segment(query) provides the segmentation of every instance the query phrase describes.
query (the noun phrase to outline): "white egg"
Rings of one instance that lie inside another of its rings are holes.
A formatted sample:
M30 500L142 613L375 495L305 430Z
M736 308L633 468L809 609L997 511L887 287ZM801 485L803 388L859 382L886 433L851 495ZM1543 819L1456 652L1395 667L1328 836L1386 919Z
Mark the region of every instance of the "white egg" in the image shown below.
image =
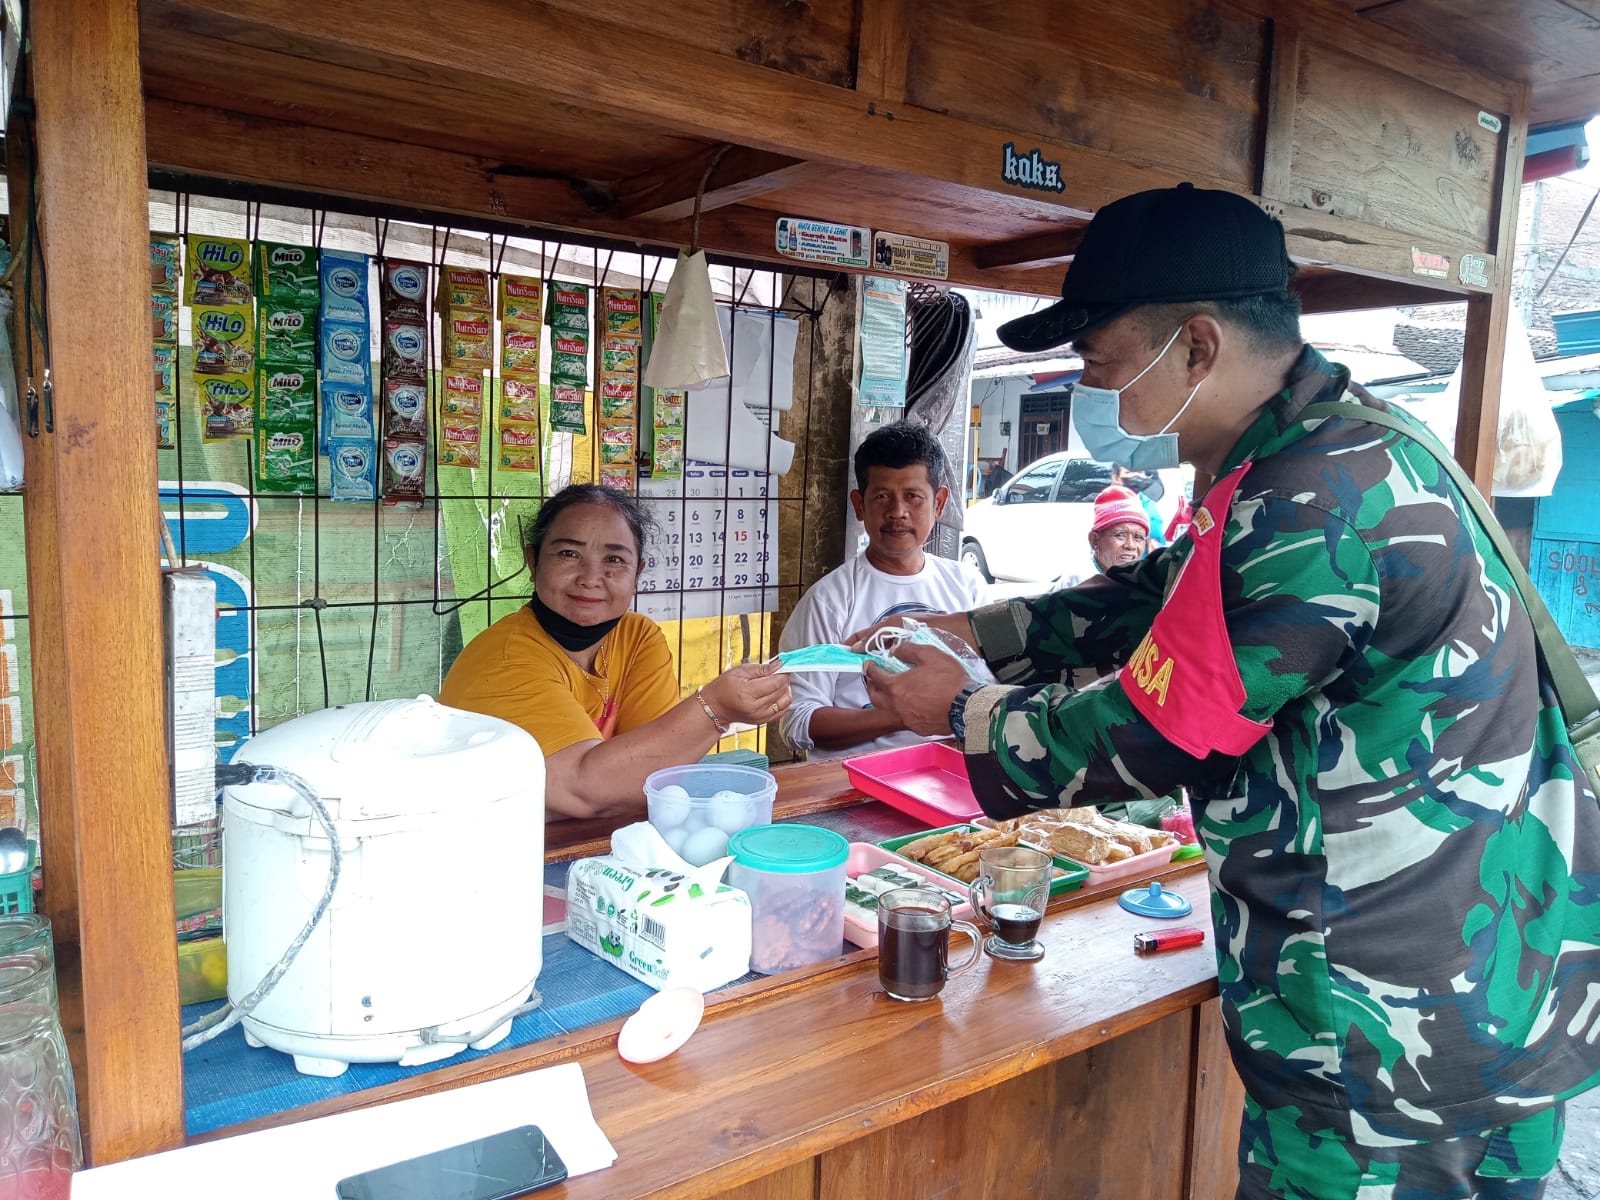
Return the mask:
M708 825L705 810L701 808L693 808L683 823L683 828L686 833L691 835L703 831Z
M684 847L689 835L686 830L679 828L672 828L662 832L663 838L675 853L682 855Z
M671 828L682 824L690 811L690 799L685 789L678 785L668 785L656 793L651 809L652 814L651 819L661 829Z
M736 833L751 823L751 802L747 795L729 790L719 791L712 799L709 811L711 824L726 833Z
M728 839L726 834L715 828L705 828L687 837L680 853L690 863L697 866L704 865L723 855L726 851Z

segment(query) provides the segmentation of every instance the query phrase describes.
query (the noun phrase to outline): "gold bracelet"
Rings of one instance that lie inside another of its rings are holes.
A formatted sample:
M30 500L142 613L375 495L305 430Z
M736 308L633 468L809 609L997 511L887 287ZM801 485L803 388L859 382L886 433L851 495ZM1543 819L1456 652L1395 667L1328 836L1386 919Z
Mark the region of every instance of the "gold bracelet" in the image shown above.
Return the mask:
M730 732L729 727L721 720L705 698L701 688L697 688L695 696L706 715L711 721L717 730L719 738L728 736Z

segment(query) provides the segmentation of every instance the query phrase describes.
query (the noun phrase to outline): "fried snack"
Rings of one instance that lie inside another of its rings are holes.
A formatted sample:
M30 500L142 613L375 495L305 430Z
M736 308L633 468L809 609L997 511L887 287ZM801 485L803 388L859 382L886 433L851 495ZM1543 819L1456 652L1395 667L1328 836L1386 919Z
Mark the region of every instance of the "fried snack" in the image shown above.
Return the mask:
M1041 810L994 825L996 829L1019 834L1024 842L1038 845L1090 865L1102 865L1116 862L1174 844L1175 838L1169 833L1106 817L1091 807Z
M1042 836L1045 847L1051 851L1085 864L1097 865L1116 860L1112 856L1119 845L1103 833L1078 825L1066 824L1057 827Z
M979 854L983 849L1018 844L1019 836L1016 831L979 828L971 831L954 830L926 836L900 847L897 853L969 884L977 877Z

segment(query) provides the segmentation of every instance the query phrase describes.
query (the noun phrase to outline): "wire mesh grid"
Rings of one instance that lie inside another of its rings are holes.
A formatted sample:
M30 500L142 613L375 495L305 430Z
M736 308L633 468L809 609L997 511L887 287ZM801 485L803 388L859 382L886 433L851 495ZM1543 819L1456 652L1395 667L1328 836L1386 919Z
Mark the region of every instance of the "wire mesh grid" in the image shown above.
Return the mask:
M599 479L595 392L589 393L587 434L549 433L546 423L544 469L536 473L497 470L492 452L479 469L441 465L434 436L425 494L420 504L409 507L331 501L327 459L319 458L316 491L301 495L263 494L252 470L254 440L206 441L192 372L191 312L181 310L173 447L159 451L161 508L173 531L179 563L210 572L218 587L217 746L225 761L255 732L330 704L435 693L461 647L485 627L526 603L530 589L520 535L545 497L567 483ZM769 354L766 378L748 378L739 397L731 379L704 386L711 400L742 404L767 427L795 444L795 469L783 480L757 468L739 472L686 464L683 478L665 481L636 474L635 489L655 515L658 537L646 550L649 571L635 606L662 621L684 695L736 662L766 659L775 650L772 614L791 607L803 584L834 564L805 563L806 490L804 484L811 406L818 357L813 306L825 304L830 290L819 281L755 266L712 267L716 299L730 311L728 349L731 363L743 360L739 339L797 322L792 381L787 362ZM446 264L639 291L645 296L670 282L674 262L646 253L624 252L528 236L172 192L151 194L151 231L184 239L206 235L317 246L427 264L431 277ZM7 693L22 791L33 800L32 730L22 496L0 494L0 594L17 685ZM727 552L723 569L711 569L712 553L695 562L686 542L675 555L664 539L675 529L707 537L708 550L736 532L762 549ZM183 865L207 865L214 851L214 829L188 829L177 847ZM437 413L440 390L436 316L429 287L430 407ZM734 572L733 554L759 552L762 568ZM780 525L799 533L786 559L777 542ZM745 746L765 748L765 730L739 736ZM733 450L732 422L721 459Z

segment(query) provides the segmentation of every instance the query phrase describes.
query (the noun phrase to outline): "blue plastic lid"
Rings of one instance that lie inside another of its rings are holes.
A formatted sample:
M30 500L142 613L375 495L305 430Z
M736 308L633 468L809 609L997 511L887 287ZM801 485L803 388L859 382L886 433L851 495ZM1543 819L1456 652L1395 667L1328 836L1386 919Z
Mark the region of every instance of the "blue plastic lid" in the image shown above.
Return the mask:
M843 865L848 858L849 844L843 836L830 830L803 824L770 824L748 828L737 833L728 842L727 853L743 866L768 873L801 874L825 871Z
M1152 881L1147 887L1133 889L1121 894L1118 902L1124 909L1142 916L1156 918L1177 918L1191 914L1193 906L1190 901L1180 895L1164 890L1159 881Z

